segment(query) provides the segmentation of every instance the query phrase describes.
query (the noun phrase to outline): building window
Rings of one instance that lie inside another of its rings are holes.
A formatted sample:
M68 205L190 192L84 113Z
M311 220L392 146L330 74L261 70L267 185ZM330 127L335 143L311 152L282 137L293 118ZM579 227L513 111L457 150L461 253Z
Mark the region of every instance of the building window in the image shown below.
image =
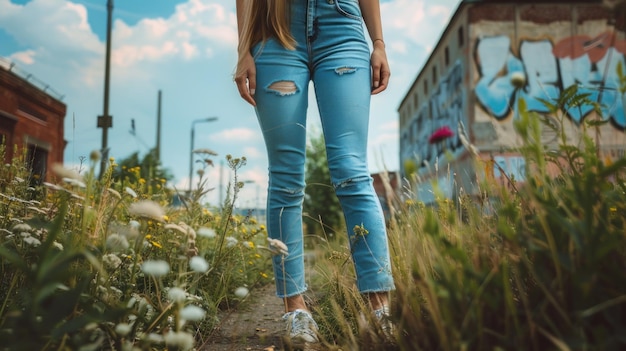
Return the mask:
M447 67L449 64L449 49L446 45L446 47L444 51L444 58L445 66Z
M413 95L413 100L414 100L413 102L416 107L417 110L419 105L418 102L418 95L416 91Z
M433 85L436 85L437 79L437 68L435 65L432 70L432 73Z
M424 82L424 95L426 95L427 97L428 93L428 82L426 79Z
M38 147L35 145L29 144L27 152L27 166L30 171L30 185L39 185L45 180L47 164L47 159L48 153L45 149Z
M460 26L458 29L458 39L459 47L463 47L464 45L464 30L463 26Z

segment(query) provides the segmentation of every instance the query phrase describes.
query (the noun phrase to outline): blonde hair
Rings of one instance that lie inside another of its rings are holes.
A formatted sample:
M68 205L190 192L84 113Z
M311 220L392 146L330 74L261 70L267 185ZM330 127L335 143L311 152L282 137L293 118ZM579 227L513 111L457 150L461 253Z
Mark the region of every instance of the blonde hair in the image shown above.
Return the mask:
M286 48L291 50L295 49L296 42L290 31L290 22L289 18L290 4L290 0L245 0L241 3L245 4L243 11L243 23L239 39L238 52L240 61L244 55L252 46L259 42L264 42L273 37L282 45Z

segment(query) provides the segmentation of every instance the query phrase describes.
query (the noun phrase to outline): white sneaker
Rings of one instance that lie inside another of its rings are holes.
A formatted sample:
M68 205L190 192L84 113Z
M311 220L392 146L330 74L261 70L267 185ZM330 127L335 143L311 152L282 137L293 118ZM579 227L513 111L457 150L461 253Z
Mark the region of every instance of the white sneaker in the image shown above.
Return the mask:
M392 341L394 337L395 327L393 323L390 318L390 311L389 306L383 305L383 307L374 311L374 315L376 320L379 324L382 331L388 341Z
M304 310L299 309L282 315L286 323L287 334L291 343L295 346L302 346L306 344L319 343L318 335L318 328L317 324L310 313Z

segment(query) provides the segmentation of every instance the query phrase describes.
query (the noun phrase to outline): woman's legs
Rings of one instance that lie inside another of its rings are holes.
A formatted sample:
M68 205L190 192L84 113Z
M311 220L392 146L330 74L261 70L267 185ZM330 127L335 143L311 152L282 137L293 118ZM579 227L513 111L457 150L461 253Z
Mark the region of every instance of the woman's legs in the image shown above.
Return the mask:
M302 205L304 194L304 173L308 87L309 79L313 79L326 142L331 179L344 212L360 291L369 296L373 308L386 303L387 292L394 288L390 267L384 218L379 201L374 191L367 164L367 142L370 96L370 76L369 49L364 38L359 17L347 17L338 11L336 2L307 2L303 0L292 7L292 32L299 44L296 50L286 50L272 39L263 45L257 45L253 50L257 66L257 113L268 151L269 177L267 220L269 237L283 241L289 247L288 257L275 256L274 261L277 295L285 299L287 311L305 307L301 295L306 289L304 274L302 219ZM358 12L358 3L344 2L342 11Z
M263 45L257 45L253 51L256 57L257 75L257 87L255 97L257 105L256 111L267 149L269 169L269 182L267 206L267 228L270 238L280 240L287 245L289 252L287 256L278 255L273 257L277 294L280 298L296 297L306 291L304 270L302 219L302 206L305 185L304 174L306 139L306 111L308 103L308 86L310 79L308 67L298 51L286 50L275 41L271 40Z
M369 49L364 39L361 27L355 26L353 18L337 17L334 7L330 6L318 10L319 31L312 45L314 70L312 74L325 140L331 179L342 208L346 222L352 256L354 261L359 291L364 294L370 294L373 307L386 302L386 292L394 290L384 216L379 200L374 190L367 163L367 148L371 91L371 74ZM352 11L359 9L356 4ZM343 2L343 7L349 2Z

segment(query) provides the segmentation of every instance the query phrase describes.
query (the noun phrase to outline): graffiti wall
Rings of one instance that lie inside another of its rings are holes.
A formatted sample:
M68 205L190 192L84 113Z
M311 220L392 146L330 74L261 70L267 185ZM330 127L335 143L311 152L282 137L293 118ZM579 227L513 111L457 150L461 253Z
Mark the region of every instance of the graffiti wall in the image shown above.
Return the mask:
M626 126L624 114L624 96L619 90L619 79L616 68L621 64L626 69L626 40L618 38L614 32L608 31L593 37L584 34L567 37L554 42L550 39L525 39L520 41L517 55L513 53L509 36L499 35L477 38L475 57L479 79L475 86L475 94L479 103L487 113L497 119L507 118L516 108L517 98L524 98L530 110L540 112L548 112L541 99L551 101L559 96L560 92L574 84L579 85L579 92L589 94L589 98L601 104L603 117L611 122L614 127L623 130ZM566 114L576 123L580 123L592 110L592 106L583 106L579 108L571 109ZM525 84L519 89L514 86L510 78L523 73Z
M421 104L417 112L406 126L401 131L401 160L414 160L419 163L416 168L422 168L428 165L432 165L447 152L453 155L458 153L463 147L456 132L458 124L462 122L467 125L466 113L467 109L466 102L467 90L464 86L463 81L464 70L461 62L457 61L450 69L446 75L442 76L428 100ZM447 125L452 130L454 135L439 142L429 143L428 141L433 132Z

